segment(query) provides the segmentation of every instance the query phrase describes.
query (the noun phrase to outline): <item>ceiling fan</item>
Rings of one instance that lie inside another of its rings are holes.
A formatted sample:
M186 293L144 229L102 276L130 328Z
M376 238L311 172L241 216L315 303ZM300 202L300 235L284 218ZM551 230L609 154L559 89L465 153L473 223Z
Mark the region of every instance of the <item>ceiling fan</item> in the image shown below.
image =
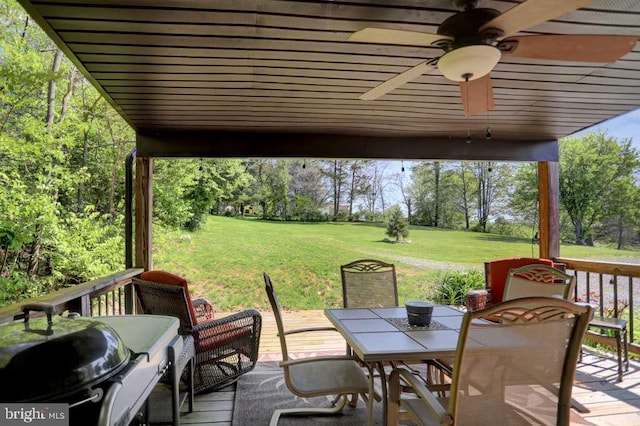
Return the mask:
M437 69L448 79L459 83L462 101L466 115L478 115L494 108L493 94L490 73L504 55L549 60L603 63L614 62L632 50L638 40L638 36L596 35L565 35L555 34L543 35L511 36L522 30L545 22L589 4L596 0L526 0L503 13L493 9L477 8L478 0L453 0L456 7L461 10L440 24L435 34L410 31L375 28L365 28L350 35L349 41L384 44L398 44L416 46L435 46L445 50L442 56L425 61L377 86L360 96L361 100L374 100L427 72Z

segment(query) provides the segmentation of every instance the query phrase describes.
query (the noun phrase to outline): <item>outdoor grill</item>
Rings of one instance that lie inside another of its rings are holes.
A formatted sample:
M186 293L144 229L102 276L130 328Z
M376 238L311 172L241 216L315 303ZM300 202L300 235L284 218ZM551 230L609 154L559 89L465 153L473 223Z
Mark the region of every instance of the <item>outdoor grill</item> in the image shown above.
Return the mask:
M138 315L86 318L72 316L64 317L53 317L53 308L48 305L30 305L25 307L25 322L0 326L0 380L3 384L0 394L0 402L13 403L31 403L46 402L69 403L69 424L81 426L115 426L138 425L145 423L145 403L154 387L169 368L169 347L173 347L176 354L182 352L183 340L178 334L179 320L170 316ZM30 311L43 310L47 313L47 318L30 319Z

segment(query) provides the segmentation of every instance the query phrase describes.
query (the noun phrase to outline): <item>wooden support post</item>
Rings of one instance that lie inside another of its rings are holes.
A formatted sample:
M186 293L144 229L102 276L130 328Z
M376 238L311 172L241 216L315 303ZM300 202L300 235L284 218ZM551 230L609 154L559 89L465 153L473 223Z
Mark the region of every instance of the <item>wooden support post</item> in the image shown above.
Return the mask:
M153 201L152 192L153 164L153 159L148 157L137 157L136 162L135 193L135 266L149 271L153 267L152 254L152 205Z
M559 216L559 166L558 162L538 162L538 188L539 210L539 256L542 258L548 258L552 259L560 255L559 251L560 247L559 240L560 235L559 228L560 219Z

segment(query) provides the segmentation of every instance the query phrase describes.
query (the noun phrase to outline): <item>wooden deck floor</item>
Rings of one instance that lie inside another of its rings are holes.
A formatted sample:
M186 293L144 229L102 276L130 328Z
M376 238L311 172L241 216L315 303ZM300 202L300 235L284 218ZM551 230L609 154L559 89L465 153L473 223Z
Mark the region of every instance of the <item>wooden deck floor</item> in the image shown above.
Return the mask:
M582 362L578 364L578 369L573 394L574 399L591 411L580 416L595 425L635 426L640 425L640 364L632 361L622 383L616 383L616 364L613 355L602 356L591 352L586 352ZM182 414L181 424L207 426L230 426L232 422L233 406L235 394L235 387L231 386L223 390L196 397L194 413ZM299 335L288 339L289 351L300 357L331 353L344 353L345 342L336 332L317 332L311 337ZM263 312L263 325L260 343L260 362L280 360L281 355L274 317L270 312ZM321 311L296 311L283 313L286 329L331 325Z

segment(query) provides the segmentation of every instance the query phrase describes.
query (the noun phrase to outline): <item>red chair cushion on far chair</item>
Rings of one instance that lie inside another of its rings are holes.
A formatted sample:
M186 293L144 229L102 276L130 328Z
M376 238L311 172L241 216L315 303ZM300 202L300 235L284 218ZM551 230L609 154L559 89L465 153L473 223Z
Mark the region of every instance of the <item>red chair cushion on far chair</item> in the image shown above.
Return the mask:
M193 323L195 326L197 323L197 317L191 299L188 288L188 283L186 279L180 276L161 270L152 270L141 273L140 278L143 280L169 285L176 285L184 288L186 297L189 302L188 306Z
M226 323L193 333L196 343L196 353L208 351L225 346L233 342L239 341L240 338L245 337L251 337L253 330L251 326L238 327L232 323Z
M516 268L518 268L532 264L541 264L553 267L554 265L553 261L549 259L533 258L525 258L518 257L514 258L508 258L500 259L489 262L488 270L489 274L489 280L488 284L491 289L491 299L492 303L498 303L502 301L503 297L505 284L510 270Z

